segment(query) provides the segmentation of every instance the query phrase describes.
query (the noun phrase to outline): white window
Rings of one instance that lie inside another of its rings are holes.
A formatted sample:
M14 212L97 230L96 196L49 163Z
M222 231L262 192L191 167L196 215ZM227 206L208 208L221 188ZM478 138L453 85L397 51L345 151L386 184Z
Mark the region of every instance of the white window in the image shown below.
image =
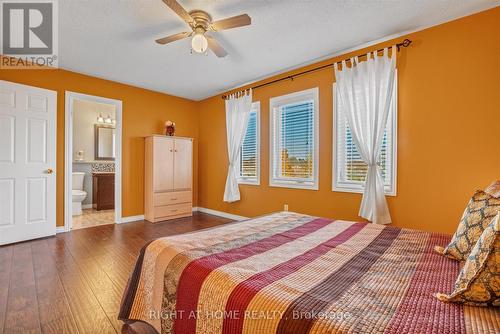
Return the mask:
M274 186L318 190L318 146L319 142L318 119L318 87L307 90L270 99L270 185Z
M353 140L351 132L348 125L347 119L342 109L336 101L335 83L333 87L334 120L334 134L333 155L334 159L333 168L333 191L362 193L364 190L364 183L367 171L367 165L362 159ZM395 86L393 90L393 96L378 163L382 169L382 174L384 181L386 195L396 196L397 131L397 72L396 74Z
M249 121L243 143L240 151L239 160L239 172L238 183L243 184L247 184L260 185L260 102L253 102L249 120Z

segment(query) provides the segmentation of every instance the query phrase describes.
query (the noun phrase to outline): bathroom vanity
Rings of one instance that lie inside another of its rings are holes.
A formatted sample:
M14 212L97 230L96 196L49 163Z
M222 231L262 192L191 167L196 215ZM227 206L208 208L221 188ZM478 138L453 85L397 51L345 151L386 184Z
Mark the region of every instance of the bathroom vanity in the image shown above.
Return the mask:
M115 203L115 182L114 163L110 164L94 164L92 167L92 204L94 209L98 210L107 210L114 209ZM95 161L104 160L114 161L115 157L115 129L114 125L96 124L94 126L95 130L94 145L95 143L94 154Z
M114 209L115 201L115 173L105 172L92 172L92 190L93 208L97 210L105 210Z

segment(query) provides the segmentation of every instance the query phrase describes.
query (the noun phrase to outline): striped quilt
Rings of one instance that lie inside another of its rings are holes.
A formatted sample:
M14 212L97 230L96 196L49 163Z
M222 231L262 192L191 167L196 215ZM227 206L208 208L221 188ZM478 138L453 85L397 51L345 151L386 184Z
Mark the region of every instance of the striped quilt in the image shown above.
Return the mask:
M459 270L459 263L432 252L435 245L446 246L449 236L393 227L319 218L295 213L284 212L201 231L154 240L143 248L124 295L119 316L124 321L144 321L161 333L259 333L500 333L500 308L474 307L442 303L432 296L436 292L451 292Z

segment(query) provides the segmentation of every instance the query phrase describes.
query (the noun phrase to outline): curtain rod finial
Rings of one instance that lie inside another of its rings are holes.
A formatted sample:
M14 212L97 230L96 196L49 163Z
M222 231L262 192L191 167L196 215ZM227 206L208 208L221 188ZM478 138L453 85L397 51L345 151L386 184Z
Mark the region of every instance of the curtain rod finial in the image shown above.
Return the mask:
M410 39L404 39L403 42L396 44L397 50L397 51L401 51L400 50L401 47L405 47L405 48L409 46L412 42Z

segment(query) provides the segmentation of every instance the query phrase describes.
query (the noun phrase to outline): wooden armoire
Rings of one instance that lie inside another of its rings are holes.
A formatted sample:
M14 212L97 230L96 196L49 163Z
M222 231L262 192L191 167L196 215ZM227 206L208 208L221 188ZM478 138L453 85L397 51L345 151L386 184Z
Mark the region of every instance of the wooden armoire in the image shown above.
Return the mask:
M158 135L146 137L145 144L145 219L151 222L155 222L188 216L192 216L192 178L193 150L192 146L193 142L192 138L173 137Z

